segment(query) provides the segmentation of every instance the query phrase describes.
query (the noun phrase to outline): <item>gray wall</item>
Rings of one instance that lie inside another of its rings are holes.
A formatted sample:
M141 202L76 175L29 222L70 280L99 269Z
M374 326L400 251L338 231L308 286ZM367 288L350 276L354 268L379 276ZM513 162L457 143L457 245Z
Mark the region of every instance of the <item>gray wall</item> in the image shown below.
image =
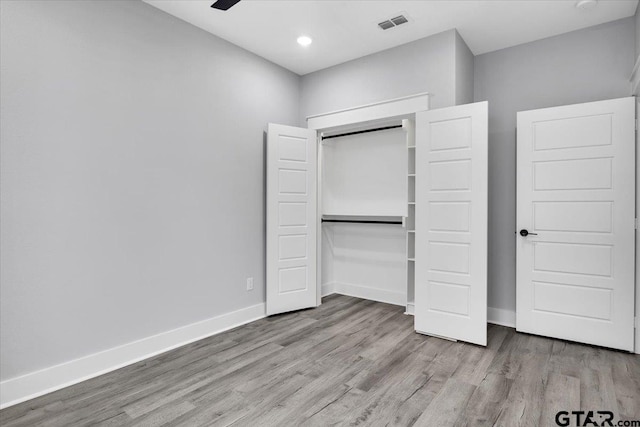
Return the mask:
M635 53L636 59L640 54L640 4L639 2L635 15Z
M629 77L634 63L635 19L631 17L609 23L506 49L477 56L475 60L475 101L489 100L489 306L515 311L515 264L516 176L516 112L525 110L629 96Z
M442 107L454 105L456 96L455 89L456 80L455 67L455 46L456 30L450 30L417 41L357 59L303 76L301 86L301 113L300 126L306 126L305 117L311 115L424 92L432 92L431 104L435 107Z
M455 105L461 105L473 102L474 96L474 55L458 32L456 30L455 37Z
M1 199L1 379L6 379L264 301L263 129L269 121L295 125L298 120L299 82L298 76L139 1L1 2ZM255 277L255 291L246 292L245 277Z

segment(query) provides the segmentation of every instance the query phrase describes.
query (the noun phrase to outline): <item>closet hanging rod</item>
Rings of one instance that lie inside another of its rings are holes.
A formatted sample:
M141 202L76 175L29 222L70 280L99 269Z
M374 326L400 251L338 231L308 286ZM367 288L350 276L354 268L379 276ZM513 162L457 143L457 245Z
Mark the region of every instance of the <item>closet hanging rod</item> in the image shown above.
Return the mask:
M403 221L393 221L371 220L349 220L329 219L324 219L320 220L323 222L340 223L354 223L377 224L396 224L401 225Z
M400 125L387 126L383 127L376 128L350 132L339 134L326 136L322 136L322 140L335 138L360 134L379 131L391 129L400 128L404 126L400 124Z

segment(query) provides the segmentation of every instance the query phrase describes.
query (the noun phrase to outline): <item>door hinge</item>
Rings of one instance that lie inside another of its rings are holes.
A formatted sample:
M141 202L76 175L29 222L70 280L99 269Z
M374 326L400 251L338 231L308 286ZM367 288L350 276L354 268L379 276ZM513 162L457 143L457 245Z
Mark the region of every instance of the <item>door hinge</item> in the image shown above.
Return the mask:
M634 227L637 231L639 227L639 219L637 218L636 217L634 223Z
M636 117L635 122L635 130L638 131L638 120Z

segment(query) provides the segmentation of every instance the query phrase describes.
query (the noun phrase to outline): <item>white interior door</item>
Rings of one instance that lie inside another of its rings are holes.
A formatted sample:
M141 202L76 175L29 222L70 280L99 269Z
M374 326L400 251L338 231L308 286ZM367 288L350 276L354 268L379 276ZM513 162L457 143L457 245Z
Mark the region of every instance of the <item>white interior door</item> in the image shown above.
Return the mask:
M316 131L269 123L268 130L267 153L267 220L266 229L267 239L266 262L267 275L266 290L266 310L268 315L317 306L316 275L317 193L317 166Z
M634 343L634 327L635 189L634 98L619 99L521 112L517 116L517 296L517 330L525 332L632 351Z
M487 259L488 115L488 102L471 104L416 113L416 169L415 328L417 332L486 345L487 335Z

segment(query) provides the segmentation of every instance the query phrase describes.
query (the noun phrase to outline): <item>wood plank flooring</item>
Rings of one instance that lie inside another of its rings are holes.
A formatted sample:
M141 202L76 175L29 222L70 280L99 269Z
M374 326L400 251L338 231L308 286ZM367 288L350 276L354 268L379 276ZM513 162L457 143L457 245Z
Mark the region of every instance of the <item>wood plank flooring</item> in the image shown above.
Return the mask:
M640 356L519 333L509 328L490 325L488 348L423 336L413 332L413 317L404 315L401 307L337 295L326 298L322 307L263 319L33 400L0 411L0 425L5 426L301 426L556 426L555 415L558 410L611 410L617 420L640 420Z

